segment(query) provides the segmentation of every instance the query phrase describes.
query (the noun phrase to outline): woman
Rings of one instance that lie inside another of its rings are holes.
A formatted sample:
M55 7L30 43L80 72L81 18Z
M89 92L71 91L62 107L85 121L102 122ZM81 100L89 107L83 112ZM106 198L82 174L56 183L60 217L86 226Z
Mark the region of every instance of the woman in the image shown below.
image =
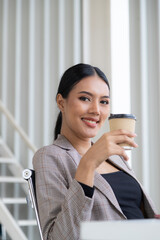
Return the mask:
M137 145L133 139L136 135L130 132L122 130L118 130L103 134L96 143L92 144L91 140L96 134L110 114L110 101L109 84L107 78L101 70L95 67L85 64L78 64L68 69L62 77L58 90L56 100L60 111L55 130L55 140L52 145L41 148L34 156L33 163L36 174L36 183L38 206L43 234L45 240L64 240L62 239L74 240L79 239L80 224L82 221L101 220L115 220L134 219L153 218L155 214L151 201L140 184L135 178L134 174L127 164L128 157L123 148L118 145L125 142L136 149Z

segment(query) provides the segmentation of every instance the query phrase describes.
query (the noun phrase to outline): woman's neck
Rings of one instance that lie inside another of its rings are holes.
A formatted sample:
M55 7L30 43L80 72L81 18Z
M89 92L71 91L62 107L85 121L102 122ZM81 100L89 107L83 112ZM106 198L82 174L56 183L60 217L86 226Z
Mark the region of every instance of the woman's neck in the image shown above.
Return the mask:
M91 139L82 139L76 136L77 135L72 135L66 134L62 131L61 130L61 135L65 136L68 140L78 152L82 157L88 150L91 146Z

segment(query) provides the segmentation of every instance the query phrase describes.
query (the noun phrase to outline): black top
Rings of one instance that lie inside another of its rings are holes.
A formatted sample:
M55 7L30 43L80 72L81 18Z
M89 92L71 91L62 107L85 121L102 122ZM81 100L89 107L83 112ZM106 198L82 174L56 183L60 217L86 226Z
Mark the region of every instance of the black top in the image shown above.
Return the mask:
M144 217L140 207L142 200L142 192L140 187L138 183L133 177L122 171L112 172L114 173L101 174L110 185L124 214L127 218L128 219L143 219ZM86 196L90 198L92 198L94 191L94 186L93 188L89 186L79 182L83 189Z
M83 189L84 193L86 197L92 198L94 191L94 187L91 187L87 185L80 182L79 183Z
M133 177L122 171L119 171L115 172L106 174L102 174L102 175L110 185L113 191L122 210L127 219L143 219L144 217L142 212L140 208L142 200L142 192L140 187L138 183Z

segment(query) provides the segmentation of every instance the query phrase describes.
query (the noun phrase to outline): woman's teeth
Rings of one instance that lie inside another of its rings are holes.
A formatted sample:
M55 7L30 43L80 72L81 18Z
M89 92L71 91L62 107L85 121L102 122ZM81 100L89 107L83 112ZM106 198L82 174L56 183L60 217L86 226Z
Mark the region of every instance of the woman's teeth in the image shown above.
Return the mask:
M96 123L96 121L84 119L83 120L90 123Z

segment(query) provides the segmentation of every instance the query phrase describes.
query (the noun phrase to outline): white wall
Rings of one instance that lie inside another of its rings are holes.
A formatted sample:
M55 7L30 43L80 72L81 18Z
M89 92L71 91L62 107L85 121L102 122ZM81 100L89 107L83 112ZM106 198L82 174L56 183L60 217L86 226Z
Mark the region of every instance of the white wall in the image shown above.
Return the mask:
M137 115L137 135L138 133L137 141L140 147L135 151L133 151L133 167L138 177L141 181L154 200L159 211L160 211L160 177L159 173L160 167L160 163L159 159L160 153L160 141L159 137L160 133L160 70L160 1L152 0L144 1L146 0L137 1L131 0L129 9L130 15L130 65L131 73L130 71L131 83L131 105L132 111Z

